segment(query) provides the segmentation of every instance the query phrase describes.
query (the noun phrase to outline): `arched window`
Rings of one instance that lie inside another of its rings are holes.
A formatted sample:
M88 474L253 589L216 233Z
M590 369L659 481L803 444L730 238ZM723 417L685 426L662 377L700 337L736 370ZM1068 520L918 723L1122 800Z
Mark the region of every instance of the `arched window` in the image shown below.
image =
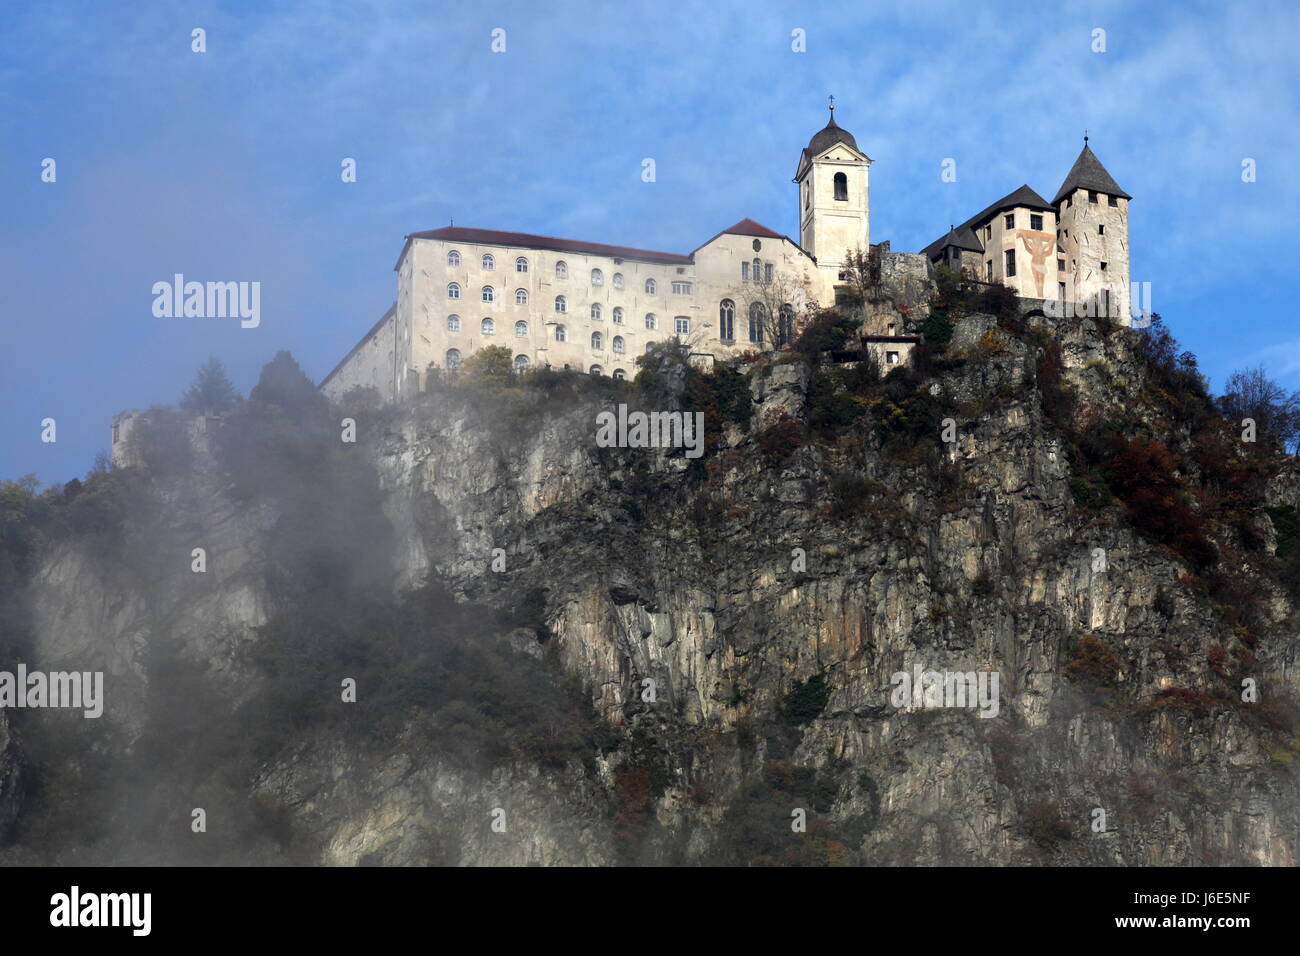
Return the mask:
M518 257L515 261L516 273L529 273L529 265L528 260L524 257Z
M450 299L459 299L461 296L461 291L460 286L456 283L450 283L447 288L447 297Z
M795 315L793 307L789 304L783 304L780 308L778 314L778 346L792 344L794 340L794 333Z
M756 282L762 281L762 261L758 258L754 258L752 261L751 267L753 279Z
M590 342L592 350L601 350L603 347L603 339L600 332L593 332L591 336Z
M458 251L452 250L447 253L447 266L450 268L455 268L461 266L461 257Z
M567 264L562 260L556 262L555 269L556 279L566 279L568 276Z
M523 373L530 367L530 361L526 355L520 354L514 358L514 368L516 373Z
M725 299L720 302L719 317L719 338L725 340L734 340L734 332L735 302L729 299Z
M646 329L653 330L657 329L657 320L654 313L647 313L645 317L645 325Z
M484 302L490 302L494 301L494 291L492 286L483 286L481 293L481 300Z
M597 364L590 367L589 373L594 376L598 376L603 374L603 370L601 366Z
M484 318L481 322L481 334L486 335L491 335L495 334L495 328L493 318Z
M624 339L620 336L614 336L612 340L612 351L616 354L624 354L625 350L625 346Z
M612 315L612 321L616 324L624 324L624 310L620 307L614 307Z
M625 380L626 376L625 370L621 368L617 368L612 372L612 377L616 380Z
M556 341L563 342L567 340L566 330L565 326L561 324L554 325L554 337Z
M614 273L612 277L612 284L615 289L622 289L624 286L624 276L620 273Z
M593 303L590 308L590 317L594 320L602 320L602 309L601 305L597 303Z
M514 328L514 333L516 337L526 338L528 335L528 325L526 321L520 320L515 323Z
M753 302L749 309L749 341L762 345L764 337L764 323L766 312L762 302Z
M458 315L453 314L448 316L447 321L447 330L452 332L459 331L461 327L461 321Z
M447 371L453 373L459 370L461 363L461 354L459 350L454 348L447 351L445 359L445 363Z
M834 177L834 199L838 201L848 201L848 187L846 174L842 172L837 172Z
M597 268L591 269L591 284L594 286L598 286L603 284L603 274L601 270Z
M689 318L684 316L677 316L674 321L676 334L681 335L689 334Z
M490 254L484 254L481 260L481 265L483 270L491 271L495 269L495 258Z
M652 295L656 294L656 284L654 278L647 278L644 285L645 293Z
M559 313L565 313L567 310L567 304L565 296L561 295L555 298L555 311Z
M528 305L528 289L515 289L515 305Z

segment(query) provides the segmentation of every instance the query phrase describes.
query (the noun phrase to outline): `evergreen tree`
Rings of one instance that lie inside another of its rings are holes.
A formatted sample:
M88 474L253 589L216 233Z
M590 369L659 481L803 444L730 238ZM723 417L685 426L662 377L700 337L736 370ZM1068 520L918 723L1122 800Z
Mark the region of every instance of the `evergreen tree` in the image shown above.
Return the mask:
M282 350L262 370L259 381L249 396L254 402L277 405L291 409L307 409L322 405L324 400L313 383L302 371L290 352Z
M181 407L190 412L213 415L222 413L234 406L240 397L228 379L223 363L213 356L201 365L194 381L181 400Z

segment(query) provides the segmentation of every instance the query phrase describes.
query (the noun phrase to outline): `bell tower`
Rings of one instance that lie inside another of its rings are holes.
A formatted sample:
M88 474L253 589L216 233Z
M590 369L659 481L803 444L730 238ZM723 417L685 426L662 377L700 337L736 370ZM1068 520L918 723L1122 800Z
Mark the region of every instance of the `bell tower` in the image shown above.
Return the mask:
M829 121L825 127L814 135L802 152L794 180L799 187L800 245L816 259L822 282L823 302L834 302L833 290L848 252L859 248L866 252L869 248L869 224L868 173L872 160L859 150L852 134L837 125L834 114L835 106L831 96Z

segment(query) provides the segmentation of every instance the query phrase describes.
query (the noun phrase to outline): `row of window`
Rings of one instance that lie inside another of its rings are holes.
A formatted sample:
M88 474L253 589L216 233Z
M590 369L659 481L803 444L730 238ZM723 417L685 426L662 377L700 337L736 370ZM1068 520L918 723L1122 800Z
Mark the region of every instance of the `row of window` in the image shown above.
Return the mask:
M674 320L674 331L680 335L689 334L690 321L688 317L680 316ZM484 335L492 335L496 333L495 320L489 317L481 319L480 332ZM459 332L462 328L461 316L452 314L447 317L447 331L452 332ZM527 338L529 333L527 321L520 320L514 323L514 333L516 337ZM566 326L556 323L554 335L558 341L566 341ZM657 330L657 319L654 313L646 314L646 329ZM613 350L621 353L623 340L621 336L614 336L613 341ZM595 332L592 336L592 348L601 348L601 333Z
M445 366L448 372L455 373L459 371L462 365L462 355L459 350L454 348L447 351L445 358ZM513 363L516 373L523 373L530 368L531 362L526 355L520 354L515 356ZM620 380L626 379L626 371L621 368L615 368L611 377ZM604 374L601 365L591 365L589 374L598 375Z
M755 258L750 262L745 261L741 263L742 281L747 281L751 279L756 282L760 281L772 283L774 274L774 264L770 262L764 264L759 258Z
M764 341L767 311L763 303L755 302L749 306L748 340L759 344ZM724 299L719 304L719 338L723 340L735 340L735 306L734 300ZM780 345L793 342L795 313L792 305L786 304L779 307L777 325L775 331ZM679 316L674 319L674 331L680 335L690 334L690 317ZM495 335L495 320L489 317L481 320L480 329L482 335ZM525 339L529 335L528 323L522 319L514 323L514 335ZM447 317L447 331L454 332L461 331L461 317L453 314ZM657 316L648 312L645 316L645 328L657 331ZM1007 250L1009 275L1015 276L1014 250ZM614 324L624 324L624 313L620 307L613 310ZM558 324L554 326L556 340L565 341L565 326ZM592 319L601 319L601 307L595 303L591 308ZM614 336L614 351L621 351L621 337ZM599 348L600 332L593 334L593 348ZM565 312L564 308L557 305L557 312ZM989 266L991 278L991 260Z
M691 294L692 286L690 282L673 281L672 290L674 294L685 295ZM459 299L463 296L461 286L454 282L447 286L447 298L452 299ZM481 301L488 302L495 302L496 290L491 286L483 286L481 290ZM524 289L517 289L515 293L516 304L525 305L528 301L528 292ZM654 279L646 279L645 290L647 294L656 294L656 285ZM555 301L557 311L565 311L563 305L566 301L565 296L557 296ZM768 282L771 277L769 272Z
M690 294L692 284L688 281L678 280L672 282L672 291L676 294ZM604 284L603 270L594 267L589 274L592 286L600 286ZM494 271L496 267L495 256L486 253L481 260L481 268L486 271ZM447 266L453 268L461 266L461 255L454 250L447 253ZM565 279L569 277L567 263L561 260L555 264L556 278ZM529 273L529 261L524 257L520 257L515 260L515 272L520 273ZM620 273L613 273L611 282L615 289L624 289L624 276ZM646 278L644 287L646 294L656 294L657 284L653 278ZM449 286L449 297L459 297L459 292L452 296L450 288L460 289L455 282ZM770 282L772 266L768 264L768 278ZM755 260L755 270L759 261Z
M1016 254L1015 249L1008 249L1004 251L1005 261L1005 276L1010 277L1015 277L1017 273ZM993 260L989 258L986 262L986 279L991 282L993 278ZM1065 260L1057 258L1058 271L1065 271ZM1100 271L1107 271L1109 265L1105 260L1099 263Z

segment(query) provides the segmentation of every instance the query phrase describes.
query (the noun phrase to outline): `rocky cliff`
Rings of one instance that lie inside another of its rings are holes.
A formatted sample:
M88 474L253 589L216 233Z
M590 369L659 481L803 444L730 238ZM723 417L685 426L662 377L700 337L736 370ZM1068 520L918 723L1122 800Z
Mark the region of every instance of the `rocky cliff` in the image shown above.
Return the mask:
M1162 329L1137 332L1092 319L1049 320L990 294L941 298L916 366L879 379L869 363L831 362L816 342L738 373L703 374L664 358L633 385L550 373L525 386L488 381L436 388L403 408L314 410L310 428L288 414L234 416L213 454L99 476L106 521L47 535L25 586L23 641L28 666L105 671L108 703L100 721L22 711L0 726L0 823L10 821L6 861L540 864L694 863L771 864L1295 865L1300 844L1295 603L1286 520L1300 503L1300 476L1286 457L1247 442L1209 407L1189 356L1177 356ZM709 442L703 459L656 449L597 447L595 414L618 405L703 410ZM921 671L997 674L996 715L967 706L897 706L895 674ZM356 417L357 442L339 441L339 419Z

